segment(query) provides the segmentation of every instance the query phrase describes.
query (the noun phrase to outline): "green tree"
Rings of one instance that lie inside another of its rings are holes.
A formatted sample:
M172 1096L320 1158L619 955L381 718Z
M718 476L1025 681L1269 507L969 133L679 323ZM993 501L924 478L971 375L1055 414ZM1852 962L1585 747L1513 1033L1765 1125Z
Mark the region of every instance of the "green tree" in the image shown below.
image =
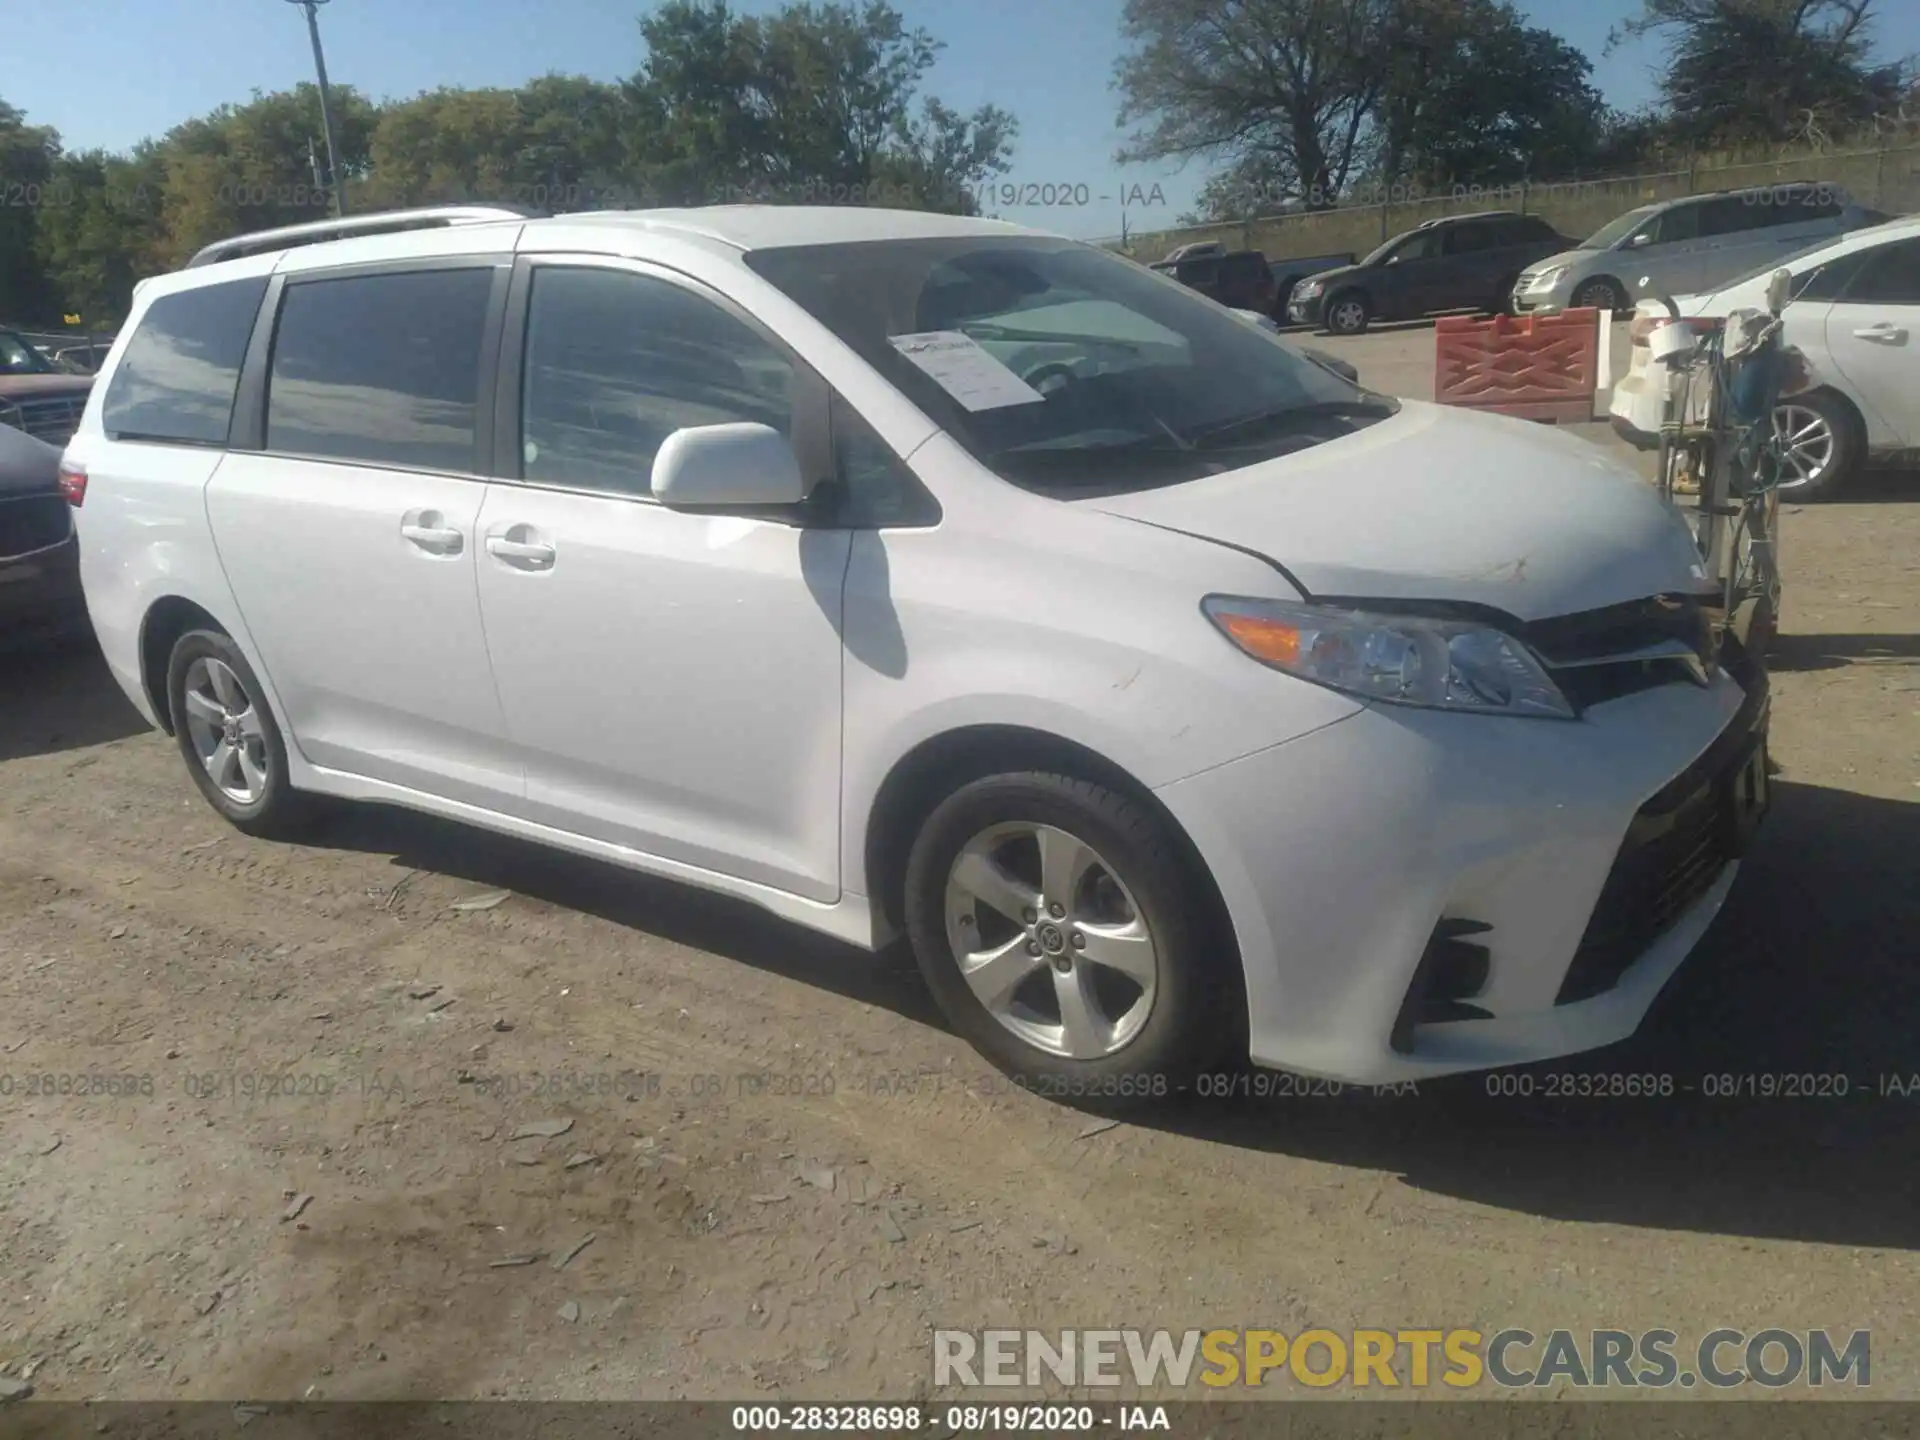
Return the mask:
M1874 0L1642 0L1643 10L1618 30L1613 39L1659 34L1670 43L1661 90L1673 132L1695 146L1827 139L1892 112L1911 91L1913 77L1906 63L1875 63L1871 41Z
M53 170L53 189L58 201L40 211L35 242L46 279L62 313L79 313L90 327L108 328L127 312L135 281L165 264L157 250L167 175L156 146L148 142L125 157L98 150L59 156Z
M40 214L60 199L52 184L59 147L57 133L50 128L29 125L23 113L0 100L0 320L43 322L57 320L59 314L34 242Z
M316 181L313 156L324 152L316 87L304 84L291 91L259 93L244 105L229 105L175 127L158 142L166 177L162 206L160 260L178 265L202 245L233 234L322 219L328 214L329 198ZM340 167L350 189L367 177L377 110L351 86L333 86L332 99L340 142Z
M1435 189L1458 184L1506 183L1527 175L1560 176L1580 173L1598 157L1607 111L1592 82L1589 59L1552 32L1527 25L1509 0L1419 0L1403 5L1396 19L1385 84L1374 127L1373 179Z
M1121 123L1132 132L1117 158L1121 163L1200 160L1221 163L1225 172L1202 201L1209 210L1277 209L1290 200L1312 210L1335 205L1363 156L1362 142L1388 79L1385 57L1397 16L1396 0L1128 0L1121 24L1127 48L1116 71Z
M941 47L925 30L911 29L885 0L859 6L799 3L765 16L736 16L722 0L674 0L641 22L648 59L626 88L633 107L630 156L664 203L692 204L753 198L836 201L875 196L885 201L965 208L966 196L1006 168L1016 128L1012 115L989 105L966 116L918 92Z

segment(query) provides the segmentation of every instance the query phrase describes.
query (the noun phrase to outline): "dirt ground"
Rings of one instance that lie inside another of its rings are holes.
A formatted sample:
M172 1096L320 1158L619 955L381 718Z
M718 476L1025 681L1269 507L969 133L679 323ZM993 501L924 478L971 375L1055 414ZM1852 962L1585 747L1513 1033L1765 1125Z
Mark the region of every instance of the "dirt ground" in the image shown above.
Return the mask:
M1215 1102L1100 1131L1074 1110L1008 1090L941 1025L904 954L859 954L738 905L401 812L351 810L302 846L252 842L200 802L168 740L145 730L88 652L6 663L0 695L0 1363L46 1398L694 1397L891 1398L928 1393L934 1326L1570 1327L1872 1329L1874 1394L1920 1398L1920 950L1920 477L1876 477L1849 503L1791 510L1784 529L1789 594L1775 667L1776 808L1721 920L1631 1042L1547 1071L1669 1073L1683 1090L1668 1100L1492 1098L1482 1076L1421 1085L1416 1093ZM1814 1099L1709 1099L1707 1076L1844 1075L1846 1096ZM1364 370L1416 372L1429 330L1342 341Z

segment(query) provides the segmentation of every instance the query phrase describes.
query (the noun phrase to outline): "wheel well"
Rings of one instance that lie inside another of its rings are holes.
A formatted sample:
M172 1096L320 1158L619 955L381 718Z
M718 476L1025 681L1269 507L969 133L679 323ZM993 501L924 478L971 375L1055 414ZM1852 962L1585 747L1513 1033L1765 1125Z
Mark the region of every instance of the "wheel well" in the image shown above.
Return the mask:
M1046 732L1015 726L975 726L945 733L921 743L898 761L881 786L870 813L864 855L868 893L882 917L896 929L903 928L905 877L909 852L922 824L937 806L958 787L989 775L1025 771L1061 773L1104 785L1145 807L1166 829L1199 894L1211 938L1231 959L1228 969L1235 987L1243 985L1238 948L1225 901L1195 844L1157 796L1119 766L1091 749Z
M190 630L205 629L225 634L224 628L206 611L192 602L176 596L167 596L158 601L149 609L143 622L140 640L140 652L142 684L161 727L169 734L173 733L166 683L171 654L180 636Z

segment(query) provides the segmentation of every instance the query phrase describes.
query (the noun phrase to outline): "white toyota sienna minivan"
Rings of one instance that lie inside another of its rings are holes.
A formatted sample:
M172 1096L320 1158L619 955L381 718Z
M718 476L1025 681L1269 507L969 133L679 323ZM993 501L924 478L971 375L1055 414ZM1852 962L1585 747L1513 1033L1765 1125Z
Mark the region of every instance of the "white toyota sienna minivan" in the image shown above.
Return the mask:
M1721 905L1766 798L1766 681L1712 623L1707 578L1685 523L1601 451L1552 429L1373 395L1177 283L1100 249L1002 223L921 213L748 206L539 219L483 209L413 212L238 238L142 286L63 463L91 619L118 683L177 744L206 801L249 834L287 834L323 796L407 806L727 893L868 948L903 931L950 1022L996 1064L1045 1092L1128 1099L1177 1091L1204 1066L1233 1059L1366 1084L1559 1056L1628 1036Z

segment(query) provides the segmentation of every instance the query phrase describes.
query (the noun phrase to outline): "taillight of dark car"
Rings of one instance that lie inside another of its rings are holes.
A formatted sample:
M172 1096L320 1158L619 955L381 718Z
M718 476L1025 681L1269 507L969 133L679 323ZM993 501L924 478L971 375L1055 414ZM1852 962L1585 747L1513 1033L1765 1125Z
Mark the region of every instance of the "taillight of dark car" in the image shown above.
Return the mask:
M58 472L58 489L63 498L74 508L79 508L84 502L87 486L88 476L85 468L74 462L62 460Z

